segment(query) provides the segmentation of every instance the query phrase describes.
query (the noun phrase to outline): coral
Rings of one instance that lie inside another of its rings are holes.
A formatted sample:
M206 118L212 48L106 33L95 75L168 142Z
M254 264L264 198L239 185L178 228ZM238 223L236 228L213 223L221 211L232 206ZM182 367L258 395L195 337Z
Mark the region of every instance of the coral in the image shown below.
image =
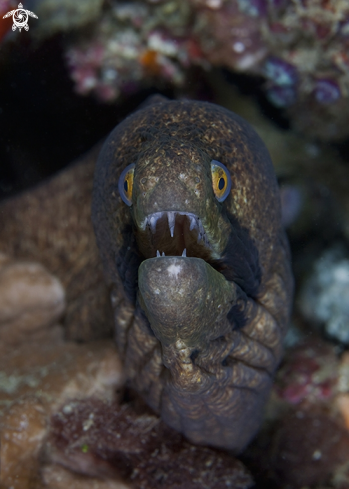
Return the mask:
M64 404L65 411L69 411L71 398L83 398L90 395L110 400L115 399L115 391L122 383L121 365L114 346L111 342L103 342L99 344L79 345L63 341L63 329L55 323L64 308L64 290L58 280L37 263L33 263L11 260L0 254L0 425L0 475L1 487L11 487L21 489L37 486L40 464L39 455L43 441L47 433L48 419L58 406Z
M41 475L44 486L50 489L128 489L132 489L130 485L123 482L112 479L103 479L93 477L89 478L85 476L78 474L72 472L59 465L53 464L48 464L41 468Z
M283 487L293 488L310 487L329 487L343 488L348 487L349 475L348 459L349 455L349 434L340 423L330 418L327 414L314 411L313 413L298 411L284 417L278 431L278 435L275 441L272 461L279 483L283 483Z
M330 140L344 138L348 133L348 114L349 100L348 96L349 76L348 51L349 41L347 20L349 12L349 6L346 1L300 0L281 1L253 0L228 1L220 10L207 14L211 21L210 25L214 25L216 16L225 11L226 18L218 35L207 27L213 44L217 38L223 35L223 43L226 47L226 55L216 60L211 57L210 61L214 64L222 64L234 70L242 70L247 73L264 76L266 94L272 103L279 107L290 108L288 112L292 119L293 125L303 133L326 140ZM234 46L238 46L241 53L252 53L248 58L250 63L239 64L235 62ZM238 5L241 16L230 18L229 7ZM232 44L233 23L237 19L238 24L238 36ZM230 23L232 29L230 33L222 34L225 25ZM251 27L251 22L255 22L255 33ZM247 43L243 40L248 31ZM265 53L259 57L255 54L260 52Z
M169 489L182 488L190 489L199 488L207 488L224 489L228 487L239 489L251 487L252 483L251 477L240 462L227 453L203 447L193 446L179 434L168 427L143 407L141 415L131 404L118 405L90 399L72 404L72 410L68 412L64 408L52 417L50 434L46 450L48 459L53 463L57 463L77 473L98 477L121 478L140 489L165 487Z
M303 203L303 197L300 188L295 185L280 185L280 194L282 213L282 223L286 228L290 226L298 217L301 211Z
M190 10L184 3L166 3L153 6L138 2L113 4L112 10L105 15L95 29L94 35L89 40L78 43L68 49L66 55L69 69L78 93L84 94L94 91L102 101L112 101L121 93L131 93L141 86L148 85L157 81L161 83L172 83L179 86L183 84L185 76L185 71L189 64L189 52L192 60L200 58L200 52L186 30L188 25Z
M328 79L317 79L315 81L314 94L317 101L323 104L329 104L333 103L341 97L341 93L340 88L338 84L332 80Z
M338 139L347 134L348 123L343 127L342 121L347 119L349 76L347 50L349 45L348 22L349 7L346 1L330 0L289 1L283 0L193 0L187 2L176 0L139 2L135 0L127 3L112 2L108 11L101 11L90 34L79 37L67 49L67 62L78 93L84 94L94 92L101 100L110 102L120 95L150 84L160 87L170 84L180 87L188 80L188 68L198 65L206 69L212 66L225 66L232 70L263 77L266 94L272 103L280 107L290 107L295 126L307 132L325 139ZM315 120L312 126L302 123L303 113ZM315 119L327 114L324 121Z
M346 351L342 357L340 363L338 367L338 377L337 388L338 394L336 400L336 406L338 410L341 414L344 420L347 429L349 430L349 355Z
M282 365L278 373L274 390L281 399L292 405L309 405L330 402L337 393L338 365L338 360L335 353L334 348L327 344L318 340L303 341L287 351L285 360Z
M45 36L54 34L61 31L68 31L74 28L78 28L94 21L98 16L102 7L103 0L85 0L82 2L72 2L69 0L27 0L26 4L35 12L39 19L45 20L37 24L35 36Z
M309 320L323 326L326 334L344 344L349 344L349 330L348 326L349 310L349 260L344 250L335 247L328 250L319 258L315 264L313 272L305 284L301 292L300 299L300 308L305 317Z
M2 342L0 352L0 465L2 469L0 475L1 487L12 487L16 489L25 489L38 486L35 482L39 476L40 461L39 457L42 444L47 434L48 421L52 413L63 404L66 413L71 409L71 399L84 398L91 395L97 398L114 399L116 390L122 383L121 365L112 342L89 345L78 345L63 341L61 329L56 326L48 331L46 336L25 338L21 344L17 343L14 350Z
M41 40L56 32L77 31L66 43L66 58L69 72L79 94L93 93L103 102L112 102L122 94L129 94L142 87L153 86L160 88L171 86L178 88L190 83L191 67L208 69L212 66L226 67L235 72L241 72L264 79L263 88L272 104L287 109L295 127L300 131L325 140L341 139L348 135L349 79L349 20L349 3L345 0L166 0L160 1L132 0L128 2L93 0L71 4L68 0L31 0L28 6L37 13L39 21L30 34ZM10 3L3 0L0 4L0 10Z
M57 278L47 272L44 267L37 263L21 262L11 260L0 253L0 341L9 344L20 342L35 331L41 330L59 319L65 308L65 292Z
M38 399L32 398L27 398L15 402L3 418L1 423L0 442L0 464L1 468L0 475L0 481L1 487L17 489L28 489L31 487L38 487L39 461L38 457L42 443L47 432L47 414L43 405Z
M213 65L218 66L223 65L235 71L241 71L248 72L253 71L268 54L268 49L262 39L261 24L265 21L256 16L250 15L240 9L242 2L231 1L221 3L220 8L204 8L198 9L194 29L199 44L206 59Z
M298 75L295 67L291 64L286 62L279 58L273 57L269 57L264 65L263 73L266 79L270 81L268 85L267 94L268 98L278 107L286 107L293 104L297 98L297 91Z
M348 487L349 479L349 467L348 463L349 449L349 397L348 354L340 359L335 348L313 334L310 338L301 340L294 346L288 349L276 378L273 395L270 400L267 412L267 420L262 431L254 444L247 451L248 468L254 467L253 473L259 472L258 487L276 487L284 489L299 489L303 487L344 489Z
M61 331L57 327L51 329L46 335L39 338L35 337L24 341L14 349L9 349L6 344L1 344L0 383L0 407L8 406L17 399L27 396L35 396L46 401L50 410L54 410L59 405L73 397L85 397L91 395L112 399L116 388L120 386L122 382L121 365L112 342L103 342L91 345L78 345L63 341Z
M94 160L99 147L91 151L83 163L72 165L70 171L63 173L43 186L39 186L33 191L29 191L20 196L9 199L1 204L0 219L0 251L16 259L41 263L52 274L60 280L65 290L67 305L65 314L66 336L80 341L94 338L110 337L112 323L108 291L102 275L102 267L96 245L90 215L90 211ZM37 298L38 304L45 300ZM22 229L22 233L18 233L18 229Z

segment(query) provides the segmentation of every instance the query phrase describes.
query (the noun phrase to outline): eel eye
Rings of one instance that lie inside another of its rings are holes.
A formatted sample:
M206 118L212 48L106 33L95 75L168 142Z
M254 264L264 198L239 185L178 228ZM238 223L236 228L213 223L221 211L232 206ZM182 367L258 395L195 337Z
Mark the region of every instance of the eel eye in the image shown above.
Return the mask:
M229 173L226 167L221 163L215 160L211 160L211 164L212 182L214 194L219 202L223 202L228 196L230 192L231 188L231 178Z
M128 206L132 206L132 198L133 186L134 172L135 164L129 164L123 171L120 176L118 184L118 188L120 195L122 199Z

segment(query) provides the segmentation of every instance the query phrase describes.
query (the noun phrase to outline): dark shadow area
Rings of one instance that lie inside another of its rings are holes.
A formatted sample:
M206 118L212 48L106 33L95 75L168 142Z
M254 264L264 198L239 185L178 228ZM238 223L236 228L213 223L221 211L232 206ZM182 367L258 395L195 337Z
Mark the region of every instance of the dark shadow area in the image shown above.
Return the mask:
M290 130L290 122L285 110L277 107L270 102L266 96L265 87L266 82L264 78L260 76L252 76L241 73L234 73L224 68L222 71L225 78L228 82L238 88L241 94L247 96L254 98L264 116L269 119L278 127L284 130Z
M81 155L109 133L111 129L138 106L148 96L159 91L151 88L118 99L117 103L109 104L102 103L92 96L82 96L75 93L64 58L64 37L57 36L36 46L23 36L12 43L2 46L0 54L0 200L36 184L43 179L59 170ZM163 93L171 97L172 93Z

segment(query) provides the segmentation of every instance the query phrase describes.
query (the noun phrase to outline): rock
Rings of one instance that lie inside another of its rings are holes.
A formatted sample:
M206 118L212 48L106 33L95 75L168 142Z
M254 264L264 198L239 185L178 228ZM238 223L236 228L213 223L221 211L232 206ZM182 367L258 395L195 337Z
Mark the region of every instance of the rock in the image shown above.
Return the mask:
M285 358L277 375L274 391L280 399L292 406L316 406L330 404L337 393L338 377L338 367L339 363L335 348L331 345L318 338L313 338L309 339L304 339L286 352Z
M0 253L0 342L11 344L25 340L30 335L55 323L63 313L65 306L65 292L59 280L51 274L40 264L33 262L12 261L4 255Z
M205 447L195 446L186 441L181 435L165 425L162 421L144 406L140 409L132 403L120 404L92 399L86 399L82 401L72 402L69 409L64 408L54 414L51 420L51 428L46 447L46 457L52 463L59 464L76 473L95 477L115 479L122 477L124 481L129 481L133 487L141 489L154 489L166 487L166 489L197 489L201 488L224 489L228 487L235 489L247 489L253 485L252 478L242 463L226 452Z
M349 455L349 367L348 353L341 360L338 355L338 349L313 334L288 350L277 375L272 395L267 407L266 422L254 443L248 448L243 460L258 482L258 487L272 487L285 489L318 488L329 488L344 489L349 487L348 459Z
M101 262L95 241L90 212L94 164L101 145L98 145L68 169L36 188L2 202L0 206L0 251L13 259L40 263L52 274L59 279L65 290L67 306L64 318L67 338L82 341L111 337L113 323L108 290L103 278Z
M2 420L1 425L0 463L1 470L0 473L0 479L1 487L16 489L26 489L32 487L37 487L39 476L39 461L38 457L42 442L46 434L47 426L47 411L38 398L34 397L29 398L17 401L11 407Z
M48 464L41 469L42 481L45 488L54 489L127 489L131 489L130 485L122 482L109 479L107 480L103 480L96 478L89 478L72 472L59 465L52 464Z
M102 0L90 0L80 3L81 2L72 3L68 0L34 0L32 3L32 8L36 14L40 19L45 19L45 21L36 26L34 32L36 36L44 36L51 35L57 32L70 30L74 28L78 28L87 24L95 19L99 12L103 3Z
M61 327L55 326L40 336L22 342L11 348L2 343L0 347L0 437L1 441L0 462L1 469L0 487L19 489L39 487L36 482L39 477L40 460L38 456L43 441L47 433L48 421L53 412L63 405L68 411L71 399L82 399L90 396L110 400L115 399L117 390L122 384L121 364L114 345L112 341L102 341L92 344L80 345L64 341Z
M349 432L349 353L347 352L342 355L338 370L338 395L336 399L336 406L338 410L342 416L344 420L345 426Z
M283 419L274 447L274 456L272 463L279 478L279 484L282 480L283 487L293 488L310 487L348 487L349 481L349 474L347 466L349 455L349 434L341 425L324 413L296 411Z
M349 345L349 330L348 326L349 306L349 260L345 252L340 248L335 246L321 255L316 262L312 273L302 290L300 296L300 308L305 317L310 321L318 325L323 327L327 335L346 345Z
M48 404L50 413L72 398L82 398L90 396L95 396L107 399L113 399L115 395L115 390L122 385L121 364L115 347L112 341L103 341L85 345L80 345L63 341L62 330L57 326L48 334L39 339L28 341L9 350L1 344L0 353L0 406L8 406L21 397L33 395Z

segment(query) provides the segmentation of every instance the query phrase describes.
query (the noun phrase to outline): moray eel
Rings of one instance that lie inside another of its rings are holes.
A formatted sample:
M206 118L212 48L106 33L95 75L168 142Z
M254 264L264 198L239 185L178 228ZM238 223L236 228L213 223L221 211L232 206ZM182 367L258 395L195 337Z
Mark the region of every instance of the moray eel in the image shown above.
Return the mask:
M127 381L166 422L196 444L204 444L240 452L256 433L261 423L264 405L272 384L273 375L282 355L282 343L289 317L293 286L287 240L281 224L278 188L269 154L262 141L246 121L228 110L209 102L157 100L127 118L113 130L103 146L96 165L92 204L92 219L107 279L111 286L117 344L123 360Z

